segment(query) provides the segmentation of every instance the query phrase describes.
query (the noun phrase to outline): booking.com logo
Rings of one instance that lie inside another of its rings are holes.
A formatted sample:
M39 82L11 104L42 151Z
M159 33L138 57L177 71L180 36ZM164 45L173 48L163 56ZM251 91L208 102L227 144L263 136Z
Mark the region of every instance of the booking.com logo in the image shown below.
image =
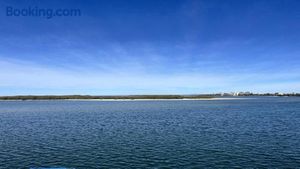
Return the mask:
M6 16L14 16L18 17L21 16L25 17L28 16L39 17L43 17L49 19L54 18L52 17L57 17L76 16L81 16L81 10L79 9L63 9L41 8L37 7L19 8L14 8L10 6L7 6L6 9Z

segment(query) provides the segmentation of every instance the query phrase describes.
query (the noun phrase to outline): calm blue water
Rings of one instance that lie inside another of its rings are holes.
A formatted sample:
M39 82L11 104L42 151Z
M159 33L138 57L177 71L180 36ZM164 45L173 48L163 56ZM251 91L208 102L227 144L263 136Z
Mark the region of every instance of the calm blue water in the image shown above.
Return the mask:
M11 169L37 167L67 167L79 169L96 168L220 168L300 168L300 98L266 98L253 99L206 101L120 101L116 102L72 101L0 101L0 168Z

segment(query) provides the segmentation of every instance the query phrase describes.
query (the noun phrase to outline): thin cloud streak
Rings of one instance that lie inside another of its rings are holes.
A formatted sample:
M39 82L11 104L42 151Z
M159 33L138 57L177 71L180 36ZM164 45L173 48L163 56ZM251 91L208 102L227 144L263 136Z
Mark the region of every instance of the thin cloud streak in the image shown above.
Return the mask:
M119 92L129 94L138 94L136 93L129 93L135 89L141 92L146 92L140 94L163 93L168 93L172 92L177 93L198 93L249 90L255 92L274 91L299 91L300 87L300 80L295 80L300 78L298 74L289 73L289 72L277 74L257 74L251 73L245 74L233 73L229 74L213 73L184 73L162 74L150 74L143 72L139 72L131 70L126 72L118 71L118 67L114 72L106 72L93 70L89 71L88 69L84 72L74 70L53 68L29 62L14 60L7 61L0 61L0 66L4 71L0 71L0 87L4 89L8 87L11 89L22 89L31 88L41 89L54 88L58 90L68 88L75 90L94 89L94 93L101 94L108 90ZM292 79L290 83L288 79ZM115 94L119 93L111 93Z

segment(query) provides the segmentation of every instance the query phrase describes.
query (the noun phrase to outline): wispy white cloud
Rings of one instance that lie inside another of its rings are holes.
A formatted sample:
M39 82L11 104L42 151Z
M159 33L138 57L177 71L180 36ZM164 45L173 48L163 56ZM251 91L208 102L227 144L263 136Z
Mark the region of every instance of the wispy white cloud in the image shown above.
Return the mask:
M253 52L253 45L251 40L246 41L234 40L223 40L223 41L211 43L198 49L194 44L178 44L174 46L167 44L160 46L147 43L130 43L126 44L112 43L103 47L94 47L87 49L65 48L59 48L51 53L43 52L46 54L39 56L35 56L28 60L20 56L8 59L9 55L5 55L0 56L0 96L9 93L23 94L21 93L36 94L58 93L75 94L130 94L181 93L206 93L239 91L268 92L282 91L283 92L300 91L299 85L300 81L299 69L295 65L298 61L290 62L274 62L258 56L263 56L267 54L260 50ZM248 52L255 54L253 61L243 58L241 50L251 46ZM238 48L238 52L234 52Z
M95 71L95 69L89 70L88 68L84 71L62 68L55 68L30 62L15 60L5 60L1 59L0 64L1 69L0 76L0 89L4 90L6 88L15 89L50 89L59 91L63 89L70 89L66 92L72 95L72 90L87 92L79 94L103 94L109 91L113 94L137 94L170 93L200 93L248 90L256 92L273 91L300 91L300 77L297 73L289 72L275 74L273 73L264 74L250 73L203 73L199 72L193 73L181 73L165 74L141 72L136 71L132 68L126 71L122 68L115 67L113 71ZM47 94L47 90L40 94Z

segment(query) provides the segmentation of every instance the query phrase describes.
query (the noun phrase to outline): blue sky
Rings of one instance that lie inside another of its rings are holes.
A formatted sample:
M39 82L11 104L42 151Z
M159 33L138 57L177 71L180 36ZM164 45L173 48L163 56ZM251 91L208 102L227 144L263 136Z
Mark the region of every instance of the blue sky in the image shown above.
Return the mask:
M0 22L0 95L35 94L81 94L104 95L129 94L182 94L211 93L237 91L268 92L300 92L300 0L295 0L184 0L151 0L147 1L135 0L119 0L93 1L89 0L67 1L63 0L41 1L36 0L16 1L9 1L5 0L0 2L1 11ZM18 9L33 7L52 9L64 8L81 10L81 16L71 16L47 18L34 16L6 16L6 10L8 6Z

